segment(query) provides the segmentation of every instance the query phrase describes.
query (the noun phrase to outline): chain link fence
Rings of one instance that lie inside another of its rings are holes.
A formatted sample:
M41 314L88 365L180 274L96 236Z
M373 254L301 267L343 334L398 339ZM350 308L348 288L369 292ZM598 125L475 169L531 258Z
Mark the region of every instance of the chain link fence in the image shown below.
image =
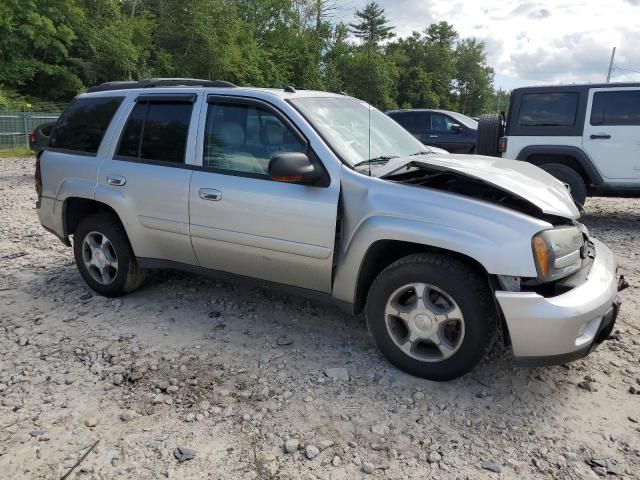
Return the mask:
M48 112L4 112L0 111L0 151L23 150L29 148L29 134L39 125L44 123L53 122L59 117L60 111Z

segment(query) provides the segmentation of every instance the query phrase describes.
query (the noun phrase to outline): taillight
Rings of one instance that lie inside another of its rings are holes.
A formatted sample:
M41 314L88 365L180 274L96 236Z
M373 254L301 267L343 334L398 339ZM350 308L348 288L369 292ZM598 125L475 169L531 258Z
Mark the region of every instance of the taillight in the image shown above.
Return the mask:
M42 180L40 164L40 158L36 156L35 170L34 174L35 188L36 191L39 196L42 194Z
M37 143L36 142L36 132L34 131L30 133L29 134L29 142L33 144Z
M498 142L498 149L499 153L505 153L507 150L507 137L501 137Z

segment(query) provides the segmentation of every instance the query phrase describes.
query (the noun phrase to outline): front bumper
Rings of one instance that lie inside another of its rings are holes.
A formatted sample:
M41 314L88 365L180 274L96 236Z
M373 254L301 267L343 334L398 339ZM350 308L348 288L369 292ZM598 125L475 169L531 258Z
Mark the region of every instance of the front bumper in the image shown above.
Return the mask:
M618 296L619 280L616 273L617 267L616 259L610 249L600 242L592 239L595 249L595 258L585 282L565 293L552 297L544 297L534 292L519 292L497 291L496 297L505 319L511 340L515 363L523 365L545 365L565 363L583 357L589 353L611 333L619 310L620 301Z

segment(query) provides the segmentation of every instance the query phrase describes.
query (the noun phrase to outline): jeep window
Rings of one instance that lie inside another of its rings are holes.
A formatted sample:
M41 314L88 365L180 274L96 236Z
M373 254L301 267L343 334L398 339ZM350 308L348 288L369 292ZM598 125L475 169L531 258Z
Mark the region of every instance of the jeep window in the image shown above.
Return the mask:
M556 92L554 93L534 93L522 95L521 105L519 110L518 125L523 126L571 126L575 124L579 96L577 92Z
M103 137L114 115L122 101L124 97L85 97L75 99L64 111L53 129L50 141L49 148L59 150L89 155L96 155Z
M131 113L121 136L116 158L139 159L184 164L188 130L192 112L193 104L188 102L138 102Z
M593 97L593 102L590 123L593 125L600 125L609 126L640 125L640 90L596 92Z
M424 145L417 140L407 131L389 117L373 107L369 108L367 103L353 98L345 97L303 97L290 100L293 105L301 112L337 154L342 159L353 166L371 159L408 156L425 150Z
M307 152L307 145L287 126L274 114L267 110L257 106L239 103L220 103L209 103L205 133L203 166L218 170L241 173L250 173L267 176L269 160L278 152Z

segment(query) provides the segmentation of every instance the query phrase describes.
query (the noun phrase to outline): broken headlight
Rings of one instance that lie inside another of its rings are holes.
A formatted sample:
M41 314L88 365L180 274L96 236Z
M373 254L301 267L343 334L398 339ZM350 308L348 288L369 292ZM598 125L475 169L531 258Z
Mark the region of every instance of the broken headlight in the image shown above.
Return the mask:
M533 254L536 265L539 281L544 282L553 281L571 274L578 270L582 264L581 251L584 241L583 233L575 226L569 227L560 227L548 230L541 231L533 237L532 242Z

